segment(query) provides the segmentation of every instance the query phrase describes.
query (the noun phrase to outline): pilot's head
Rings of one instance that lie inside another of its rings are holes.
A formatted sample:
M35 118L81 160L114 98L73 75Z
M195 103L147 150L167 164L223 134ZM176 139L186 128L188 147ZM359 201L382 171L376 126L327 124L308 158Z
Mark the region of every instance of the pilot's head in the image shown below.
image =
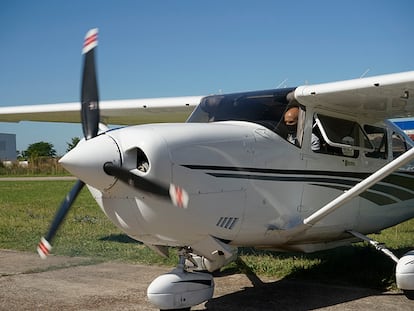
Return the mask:
M285 113L284 117L284 121L287 127L289 132L293 132L296 131L298 119L299 112L299 108L297 107L290 107Z

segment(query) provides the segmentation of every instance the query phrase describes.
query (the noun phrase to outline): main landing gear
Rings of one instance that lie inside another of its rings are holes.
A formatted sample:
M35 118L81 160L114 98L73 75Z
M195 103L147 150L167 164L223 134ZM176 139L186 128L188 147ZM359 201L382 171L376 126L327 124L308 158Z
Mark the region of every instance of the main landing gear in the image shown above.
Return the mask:
M156 278L150 285L147 290L147 295L151 303L153 304L162 310L190 310L191 307L199 304L212 298L214 290L214 282L213 277L210 273L194 272L190 272L185 264L186 260L188 260L197 266L188 248L182 248L179 252L179 262L176 268L171 271Z
M407 298L414 301L414 250L407 252L404 256L399 259L388 249L385 246L385 245L373 240L362 234L354 231L347 231L356 237L368 242L372 245L378 250L381 251L392 259L396 262L396 279L397 287L402 290Z

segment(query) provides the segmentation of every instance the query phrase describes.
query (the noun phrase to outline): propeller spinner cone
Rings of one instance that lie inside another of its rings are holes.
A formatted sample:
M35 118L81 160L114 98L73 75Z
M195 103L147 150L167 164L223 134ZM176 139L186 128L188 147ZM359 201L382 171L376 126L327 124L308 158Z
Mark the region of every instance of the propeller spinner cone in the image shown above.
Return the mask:
M117 179L105 173L103 168L105 163L110 162L117 166L121 166L121 156L117 144L109 135L103 134L89 140L82 142L63 157L60 159L59 163L70 172L84 182L100 190L105 190L112 186Z

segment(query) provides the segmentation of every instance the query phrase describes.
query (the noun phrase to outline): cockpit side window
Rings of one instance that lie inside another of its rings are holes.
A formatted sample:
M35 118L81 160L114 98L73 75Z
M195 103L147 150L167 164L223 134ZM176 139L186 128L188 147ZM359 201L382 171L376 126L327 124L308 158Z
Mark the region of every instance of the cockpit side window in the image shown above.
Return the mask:
M321 143L320 141L321 148L320 152L334 155L338 155L347 157L358 158L360 150L371 152L375 150L366 134L359 124L354 121L318 114L315 114L314 118L315 124L314 132L318 133L320 135Z
M403 136L398 134L399 133L394 132L392 135L392 149L393 157L394 159L398 157L406 151L408 150L407 142L406 141Z
M367 134L368 137L373 146L374 146L375 150L371 152L366 152L365 155L366 157L375 158L386 159L387 157L387 132L385 128L369 125L364 125L364 129Z

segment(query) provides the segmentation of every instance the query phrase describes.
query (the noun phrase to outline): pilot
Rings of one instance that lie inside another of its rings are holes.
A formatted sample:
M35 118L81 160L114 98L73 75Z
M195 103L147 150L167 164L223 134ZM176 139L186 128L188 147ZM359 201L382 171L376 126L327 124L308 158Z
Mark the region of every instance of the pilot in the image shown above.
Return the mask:
M285 112L284 117L284 122L286 126L287 131L287 135L286 139L291 143L297 145L298 145L297 136L297 127L299 112L299 108L295 106L290 108Z
M299 146L300 145L297 138L297 128L299 113L299 107L297 106L293 106L289 108L288 108L284 115L284 121L287 131L287 135L286 139L291 143L297 146ZM320 141L318 137L313 133L312 132L311 145L311 150L317 153L320 149Z

